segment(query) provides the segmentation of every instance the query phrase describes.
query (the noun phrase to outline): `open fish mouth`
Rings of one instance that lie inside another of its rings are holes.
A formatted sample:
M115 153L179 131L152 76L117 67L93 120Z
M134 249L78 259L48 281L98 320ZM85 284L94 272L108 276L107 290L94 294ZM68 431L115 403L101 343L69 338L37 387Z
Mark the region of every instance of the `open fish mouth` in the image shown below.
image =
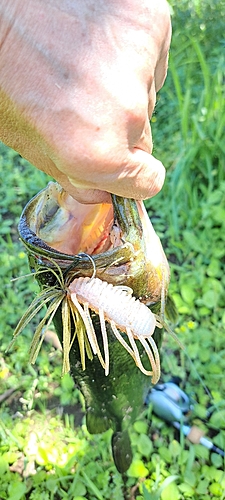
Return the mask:
M92 255L101 253L108 250L114 246L113 235L113 205L107 203L92 205L81 204L75 200L57 184L53 182L49 184L47 192L44 190L32 215L30 222L30 229L41 239L57 251L71 255L75 255L83 252Z
M135 296L149 305L157 303L167 291L170 276L168 263L160 241L156 234L145 209L143 202L125 199L112 195L112 204L83 205L75 200L56 183L50 182L47 188L42 191L31 201L28 209L23 212L19 227L20 234L23 240L24 227L38 238L40 244L51 252L53 249L67 257L70 262L76 256L84 253L93 257L96 267L96 276L112 284L126 285L132 288ZM83 265L79 275L84 276L92 274L92 270L86 273ZM32 244L36 242L31 238Z
M47 305L47 313L36 330L31 347L31 362L35 361L43 339L42 330L53 318L60 307L62 312L62 339L64 355L63 372L70 370L70 351L76 337L79 345L82 370L86 369L86 354L90 361L96 355L108 376L110 368L110 353L106 323L110 326L110 331L130 355L140 370L146 375L151 375L153 384L158 381L160 374L160 360L157 346L153 337L156 327L162 327L162 318L169 280L169 267L163 249L146 213L143 203L125 199L112 195L112 204L82 205L69 196L57 183L50 182L46 189L33 198L23 212L19 227L20 235L28 250L31 268L35 270L37 279L41 284L42 290L19 323L14 334L14 340L39 308L42 302ZM145 368L142 361L144 351L150 364L150 369ZM159 315L154 314L148 306L158 305ZM96 314L99 319L97 335L95 325ZM137 346L137 340L141 348L141 354Z

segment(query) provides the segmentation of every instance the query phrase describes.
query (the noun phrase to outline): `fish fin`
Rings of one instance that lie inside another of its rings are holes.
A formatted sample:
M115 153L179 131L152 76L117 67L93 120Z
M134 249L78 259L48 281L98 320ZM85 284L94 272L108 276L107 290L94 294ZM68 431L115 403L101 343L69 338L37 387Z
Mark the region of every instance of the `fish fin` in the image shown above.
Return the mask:
M165 312L166 318L167 316L168 320L174 324L177 322L178 317L178 313L176 305L171 295L168 295L166 299Z
M163 332L162 328L160 328L156 327L153 335L153 338L158 347L158 349L161 349L163 338Z
M131 464L133 457L130 439L128 431L124 430L119 432L117 431L113 433L112 438L112 452L115 465L118 471L123 474L127 471Z
M97 415L97 414L87 410L86 417L86 425L87 429L90 434L97 434L102 433L106 431L110 428L112 428L113 425L111 420L107 418L103 418L102 416Z

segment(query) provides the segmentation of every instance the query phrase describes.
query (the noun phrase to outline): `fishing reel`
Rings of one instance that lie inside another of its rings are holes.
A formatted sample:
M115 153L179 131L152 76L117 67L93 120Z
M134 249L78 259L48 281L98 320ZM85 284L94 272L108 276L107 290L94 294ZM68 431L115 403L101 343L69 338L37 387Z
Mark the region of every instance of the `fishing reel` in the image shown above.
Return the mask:
M155 385L148 394L145 401L146 405L151 404L153 411L158 417L167 422L172 424L175 428L179 430L194 444L200 443L201 444L212 452L215 452L225 458L225 451L217 447L214 443L204 436L204 432L199 428L195 426L190 427L187 423L188 417L190 416L193 406L190 398L177 384L172 381L164 383Z
M148 394L145 402L147 405L152 404L153 411L158 417L168 422L181 421L185 422L189 416L191 412L193 407L191 401L189 397L178 385L171 381L166 383L156 384L151 390Z

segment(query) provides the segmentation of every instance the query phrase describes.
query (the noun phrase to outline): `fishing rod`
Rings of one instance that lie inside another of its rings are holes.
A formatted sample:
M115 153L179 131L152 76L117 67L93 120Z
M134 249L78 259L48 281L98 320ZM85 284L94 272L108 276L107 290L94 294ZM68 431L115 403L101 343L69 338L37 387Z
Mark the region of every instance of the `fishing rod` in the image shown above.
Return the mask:
M190 427L187 423L189 417L193 409L193 405L189 397L178 385L173 382L166 382L154 386L148 394L145 402L147 405L151 404L153 411L158 417L167 422L172 424L175 428L179 430L194 444L200 443L212 452L219 454L220 456L225 457L225 452L221 449L214 445L214 443L204 436L204 432L196 426Z

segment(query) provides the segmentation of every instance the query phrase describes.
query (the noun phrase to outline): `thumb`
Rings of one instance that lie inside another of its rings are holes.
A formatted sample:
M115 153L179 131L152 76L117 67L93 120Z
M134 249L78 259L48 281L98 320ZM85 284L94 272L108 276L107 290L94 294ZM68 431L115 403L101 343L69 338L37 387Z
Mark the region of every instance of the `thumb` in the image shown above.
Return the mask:
M117 193L123 196L141 200L153 197L160 191L164 183L166 171L162 163L150 154L138 148L134 148L130 154L126 165L119 177L118 181Z

